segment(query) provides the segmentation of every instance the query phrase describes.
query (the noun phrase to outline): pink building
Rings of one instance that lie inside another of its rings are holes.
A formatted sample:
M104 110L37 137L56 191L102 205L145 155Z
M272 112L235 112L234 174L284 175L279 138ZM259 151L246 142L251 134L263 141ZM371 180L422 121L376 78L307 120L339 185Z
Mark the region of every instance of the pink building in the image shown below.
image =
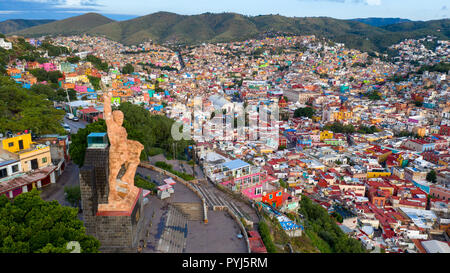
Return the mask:
M79 93L87 93L87 86L75 85L75 91L77 91Z
M446 201L450 200L450 189L444 187L439 185L431 185L430 188L430 195L431 195L435 198L437 198Z
M57 68L55 64L51 63L45 63L41 64L38 66L48 72L50 71L54 71L58 69Z
M140 92L141 90L142 89L138 86L132 86L130 89L136 92Z
M253 200L262 198L263 192L266 192L271 189L267 188L269 180L273 179L264 172L261 172L261 169L239 159L226 162L214 167L215 171L210 177L215 183L218 183L227 188L235 192L239 192Z

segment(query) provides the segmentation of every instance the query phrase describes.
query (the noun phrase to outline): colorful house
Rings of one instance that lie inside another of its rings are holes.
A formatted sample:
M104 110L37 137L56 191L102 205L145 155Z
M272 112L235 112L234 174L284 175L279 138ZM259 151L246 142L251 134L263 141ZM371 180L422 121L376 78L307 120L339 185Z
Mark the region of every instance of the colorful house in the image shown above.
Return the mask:
M320 134L320 141L324 141L326 139L332 139L333 137L333 132L329 131L324 130L326 131L321 131Z

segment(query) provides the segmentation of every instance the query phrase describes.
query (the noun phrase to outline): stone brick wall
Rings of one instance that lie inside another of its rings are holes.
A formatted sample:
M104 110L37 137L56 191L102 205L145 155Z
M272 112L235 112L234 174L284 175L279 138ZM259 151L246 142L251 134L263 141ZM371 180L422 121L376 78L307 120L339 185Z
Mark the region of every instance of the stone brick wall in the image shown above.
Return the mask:
M100 241L100 252L137 252L139 241L145 237L145 222L143 218L144 214L143 210L142 193L133 211L130 216L97 216L98 204L104 204L108 203L109 186L108 180L109 164L109 148L100 149L87 149L86 152L84 165L80 170L79 176L83 211L84 223L87 234L94 236ZM139 219L136 222L136 213L140 215Z

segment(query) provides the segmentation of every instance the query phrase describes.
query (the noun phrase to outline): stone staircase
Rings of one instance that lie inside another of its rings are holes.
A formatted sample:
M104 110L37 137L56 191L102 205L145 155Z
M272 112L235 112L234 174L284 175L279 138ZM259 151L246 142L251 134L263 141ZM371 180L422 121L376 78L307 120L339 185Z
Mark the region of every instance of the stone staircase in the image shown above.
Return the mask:
M210 190L205 186L201 184L192 184L192 186L200 192L204 198L207 205L210 209L215 210L222 210L226 208L227 208L233 212L234 214L240 218L247 218L235 204L226 200L217 194L213 191Z
M202 203L186 203L179 202L175 203L170 203L178 209L185 215L186 215L188 220L191 221L202 221L203 219L203 208Z
M169 205L169 208L165 216L166 217L164 229L163 233L158 243L157 252L166 253L183 253L186 246L187 234L188 229L187 224L188 218L175 206Z

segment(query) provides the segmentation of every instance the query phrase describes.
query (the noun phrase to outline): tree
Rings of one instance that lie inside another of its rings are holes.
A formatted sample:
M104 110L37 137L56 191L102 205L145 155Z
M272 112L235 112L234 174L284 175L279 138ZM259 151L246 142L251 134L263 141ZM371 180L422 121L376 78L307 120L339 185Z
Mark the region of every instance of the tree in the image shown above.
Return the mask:
M67 47L53 45L46 41L44 41L41 46L41 48L47 51L49 56L55 57L53 56L59 56L65 54L69 54L69 51Z
M339 227L334 219L330 217L326 209L325 209L320 205L312 201L307 197L303 195L301 199L299 213L304 216L305 224L305 232L317 246L322 251L328 251L338 253L363 253L366 251L358 240L348 237Z
M101 70L107 72L108 70L108 63L104 62L99 58L98 58L93 55L89 55L86 57L86 61L90 62L99 70Z
M21 194L13 200L8 200L5 195L0 196L0 253L68 253L72 251L67 248L68 243L72 241L79 242L82 253L97 253L100 245L98 240L92 236L86 235L84 226L82 221L77 218L78 213L76 209L62 206L56 201L47 202L41 199L38 190L34 189L30 192Z
M64 188L65 196L66 201L70 203L73 207L80 207L81 197L81 192L79 184L71 187L67 186Z
M122 73L125 74L130 74L134 72L134 68L132 64L128 63L122 68Z
M67 60L69 63L74 64L78 63L81 59L79 58L81 57L75 56L73 57L68 57Z
M341 223L343 222L343 218L342 215L338 214L340 213L333 212L331 215L335 218L337 222Z
M313 117L315 113L315 109L311 107L306 107L302 108L299 108L294 111L294 117L306 117L311 118Z
M427 181L434 183L436 183L437 179L437 175L435 170L431 170L431 171L427 173L426 178Z
M260 234L265 246L268 253L275 253L276 251L276 247L274 243L270 234L270 230L269 227L265 221L263 220L258 223L258 230Z
M382 98L377 91L373 91L365 95L369 98L369 100L375 101L376 100L381 100Z
M90 76L88 76L88 78L94 89L94 90L98 90L102 89L100 87L100 82L101 78Z
M420 107L424 106L423 105L423 102L416 100L414 102L415 106Z
M94 123L87 125L85 128L79 129L77 133L71 136L72 143L70 145L69 150L70 156L73 162L77 164L79 167L83 166L86 148L87 148L87 137L90 133L95 132L106 132L106 125L105 120L101 119Z
M58 83L58 79L64 76L62 74L60 71L50 71L48 72L43 69L39 68L37 69L30 70L30 73L37 78L38 81L46 81L54 83Z
M28 71L32 74L32 75L36 77L38 81L46 81L48 80L48 76L47 72L43 69L39 68Z
M64 111L55 109L52 102L48 100L46 95L42 94L37 94L28 90L23 88L8 77L0 76L0 131L4 132L9 130L15 132L27 130L32 130L36 135L45 134L64 134L64 130L60 124L64 115Z
M284 179L279 179L279 183L281 187L286 188L290 187L289 186L288 183L283 180Z

